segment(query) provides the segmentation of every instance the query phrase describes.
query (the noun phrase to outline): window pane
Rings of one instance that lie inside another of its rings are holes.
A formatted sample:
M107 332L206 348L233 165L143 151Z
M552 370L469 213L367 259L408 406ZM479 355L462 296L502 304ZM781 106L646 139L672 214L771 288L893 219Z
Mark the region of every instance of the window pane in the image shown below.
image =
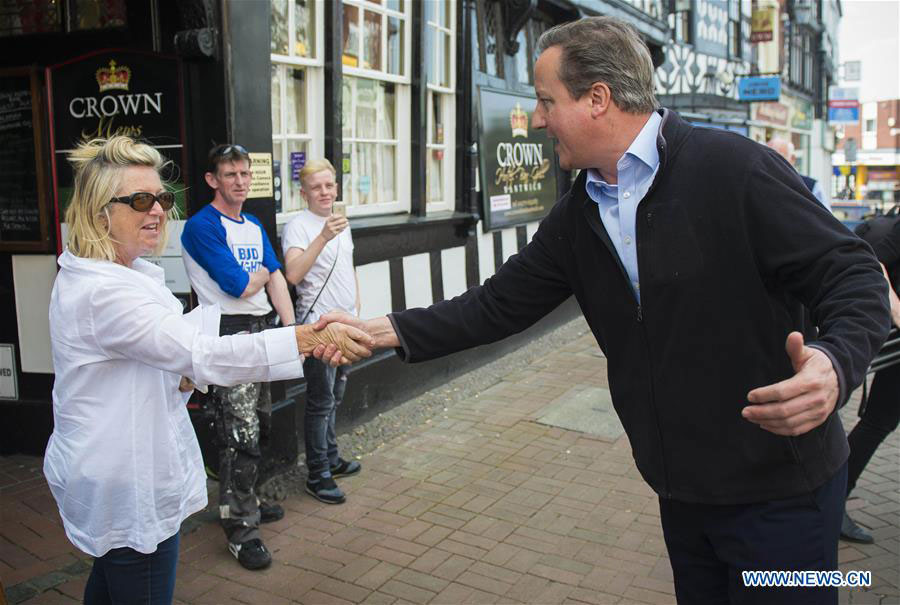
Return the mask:
M350 205L363 206L379 202L395 201L394 176L396 148L392 145L383 145L371 143L355 143L352 147L350 165L350 177L345 172L345 180L344 198Z
M379 180L379 187L377 190L378 200L383 202L396 200L397 196L395 190L395 168L396 146L392 145L379 145L380 157L380 163L378 167L380 169Z
M403 60L404 54L403 39L404 41L403 30L404 24L399 18L388 17L388 72L394 74L403 75Z
M428 153L428 161L426 177L427 199L428 202L443 201L442 183L443 185L442 170L444 153L444 149L431 149Z
M355 123L356 127L351 138L364 139L394 139L394 127L395 105L394 84L387 82L382 82L365 78L344 77L344 83L342 104L344 108L344 133L346 138L351 136L348 130L348 124Z
M434 30L435 36L435 40L434 51L435 55L432 62L434 66L433 83L437 85L444 85L446 78L446 50L444 41L445 35L437 30Z
M442 95L434 93L429 93L431 100L432 127L428 137L428 143L443 144L444 140L443 121L441 110L441 103Z
M500 53L498 32L500 27L499 22L499 3L489 2L482 0L483 9L485 17L484 30L484 39L486 67L486 72L490 75L503 77L502 68L502 63L503 59Z
M312 57L315 53L315 27L314 12L315 0L295 0L295 27L296 33L294 55L302 57Z
M377 138L378 106L378 84L375 80L361 79L357 79L356 99L355 100L356 138L371 139Z
M378 131L378 138L383 139L395 139L395 133L394 123L395 117L395 103L394 84L387 82L380 82L378 89L378 97L377 101L379 110Z
M271 35L270 52L276 54L288 55L288 5L287 0L272 0L271 19Z
M426 24L433 22L437 22L438 18L437 12L439 14L438 6L438 2L433 2L425 1L423 6L424 10L424 15Z
M443 51L442 74L441 85L447 87L451 85L452 72L451 68L451 64L453 49L453 38L449 35L442 32L441 39L443 42Z
M69 13L68 18L70 31L89 30L118 27L126 25L127 12L124 0L76 0L68 2ZM8 8L3 11L8 12Z
M364 56L363 67L375 70L382 70L381 56L382 44L381 36L382 30L382 15L368 11L364 11Z
M434 57L437 35L436 30L432 27L426 26L425 34L424 53L424 66L427 83L436 84L435 76Z
M307 145L306 141L285 141L286 151L286 164L284 168L285 181L287 185L284 196L288 197L287 207L294 209L301 209L306 207L305 203L300 193L300 188L299 171L305 163L307 150Z
M386 4L387 8L400 12L404 11L403 10L403 0L387 0ZM430 2L426 2L426 4L430 4Z
M355 112L355 97L354 92L358 79L346 76L342 78L342 135L345 139L354 137L353 124L353 116Z
M271 106L273 134L281 134L281 92L280 69L278 65L271 65Z
M530 83L531 79L530 77L528 44L526 28L522 27L517 36L517 40L519 47L515 57L515 61L517 78L519 83Z
M275 212L280 212L288 209L284 204L284 191L286 191L284 184L284 164L282 160L282 153L283 147L280 141L273 141L273 188L275 207Z
M342 63L344 65L355 67L359 66L359 59L358 55L359 43L359 10L356 6L348 5L344 5L343 20L343 41L344 39Z
M287 69L285 83L286 101L285 130L287 134L307 133L306 108L306 89L304 69Z

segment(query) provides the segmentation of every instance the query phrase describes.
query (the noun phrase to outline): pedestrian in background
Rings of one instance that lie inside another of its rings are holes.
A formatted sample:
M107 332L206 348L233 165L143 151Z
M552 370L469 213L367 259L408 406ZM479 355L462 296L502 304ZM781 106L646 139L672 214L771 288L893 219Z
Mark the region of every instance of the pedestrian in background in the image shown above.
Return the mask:
M191 285L201 305L219 305L222 311L220 334L257 333L267 329L267 315L273 310L266 295L270 297L284 327L294 324L293 308L279 261L259 220L242 210L251 184L250 158L245 148L236 144L223 144L210 149L205 179L214 192L214 198L186 222L182 235L183 259ZM262 443L267 439L271 421L271 395L269 382L249 382L230 386L214 386L210 400L214 410L215 437L219 453L219 515L232 555L247 569L265 569L271 562L271 555L261 539L259 524L279 520L285 515L281 506L260 501L256 491Z
M308 206L286 225L282 238L287 281L296 286L298 295L295 312L299 323L314 323L327 311L341 311L358 316L360 305L358 281L353 262L353 242L348 220L343 211L333 212L338 192L333 165L326 158L309 161L300 171L301 194ZM342 504L346 498L334 478L358 474L362 468L358 461L342 459L339 454L335 430L336 411L343 398L347 381L346 368L335 367L309 356L304 363L304 373L307 382L306 403L304 415L304 436L308 477L305 490L323 503Z
M879 446L900 424L900 364L895 364L875 372L862 415L848 436L850 451L848 462L847 498L852 493L862 472ZM873 245L874 252L885 270L885 275L889 280L892 323L900 327L900 301L895 293L900 282L900 221L897 221L887 235ZM857 524L845 510L841 530L841 537L849 541L868 544L875 542L873 536Z
M796 169L796 153L794 144L789 140L779 137L774 137L767 142L768 146L777 152ZM831 208L829 200L819 182L815 179L806 175L798 174L798 175L817 200L827 209Z

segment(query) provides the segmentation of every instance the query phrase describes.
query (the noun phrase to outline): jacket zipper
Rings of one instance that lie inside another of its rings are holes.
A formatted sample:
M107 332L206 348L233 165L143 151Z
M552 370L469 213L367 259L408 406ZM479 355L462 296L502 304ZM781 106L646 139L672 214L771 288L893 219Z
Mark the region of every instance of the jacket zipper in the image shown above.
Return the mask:
M654 373L650 357L650 344L643 318L642 304L638 301L636 318L641 330L643 336L645 348L648 354L647 365L648 371L650 375L650 396L651 404L655 418L656 429L660 452L660 461L663 474L663 497L670 500L672 496L669 486L670 485L664 450L664 445L656 402L654 382ZM652 212L648 212L646 216L647 232L652 227ZM649 190L644 199L649 195ZM636 241L641 242L640 237ZM640 245L637 251L639 254Z

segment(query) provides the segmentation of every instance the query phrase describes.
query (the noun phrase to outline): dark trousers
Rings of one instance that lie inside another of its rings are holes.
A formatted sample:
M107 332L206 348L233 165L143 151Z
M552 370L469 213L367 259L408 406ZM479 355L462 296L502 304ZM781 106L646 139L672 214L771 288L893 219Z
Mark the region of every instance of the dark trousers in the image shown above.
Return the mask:
M346 387L346 371L343 366L335 368L310 356L304 359L304 376L307 382L307 394L304 415L304 434L307 468L311 477L320 475L338 464L338 447L336 439L335 426L336 409L342 401Z
M673 571L677 601L683 605L706 604L831 604L837 604L837 588L745 587L741 571L831 571L837 569L837 553L846 482L846 464L833 477L813 492L790 498L743 505L718 505L694 504L660 499L661 522Z
M144 554L127 547L113 549L95 560L84 591L84 604L89 605L170 605L173 600L177 563L179 551L179 533L160 543L154 553Z
M855 486L860 475L879 446L890 433L896 429L900 423L900 364L876 371L862 417L849 434L850 456L848 460L848 471L847 492L848 496Z
M261 455L260 444L268 435L271 422L271 402L270 387L268 383L248 383L227 387L213 387L211 401L214 406L217 444L219 452L219 510L220 522L230 543L240 543L259 538L260 514L256 486ZM264 317L222 315L219 335L260 332L266 328Z

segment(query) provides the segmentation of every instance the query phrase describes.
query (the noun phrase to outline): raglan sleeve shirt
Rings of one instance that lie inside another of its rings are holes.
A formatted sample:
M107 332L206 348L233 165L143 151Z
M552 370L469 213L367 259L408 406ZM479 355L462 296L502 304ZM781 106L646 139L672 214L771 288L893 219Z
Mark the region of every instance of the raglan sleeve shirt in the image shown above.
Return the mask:
M186 222L181 239L182 245L194 261L201 266L224 292L235 298L240 298L249 283L250 276L237 260L229 246L226 231L221 222L221 215L207 206ZM263 253L262 265L271 273L282 268L263 227L255 216L243 213L244 219L253 223L260 230Z
M265 230L257 217L250 214L244 214L245 219L250 221L257 225L260 229L263 249L263 265L271 273L281 269L281 265L279 262Z

